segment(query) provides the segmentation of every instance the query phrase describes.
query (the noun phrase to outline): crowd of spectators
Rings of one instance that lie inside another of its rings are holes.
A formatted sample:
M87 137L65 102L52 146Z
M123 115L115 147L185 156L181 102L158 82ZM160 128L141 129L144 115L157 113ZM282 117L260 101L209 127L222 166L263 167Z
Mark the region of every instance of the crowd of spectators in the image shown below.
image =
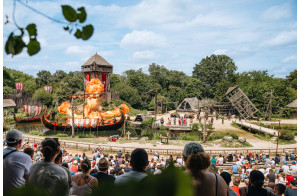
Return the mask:
M63 186L64 188L60 195L83 195L90 193L102 183L123 184L130 181L140 182L151 173L154 175L160 175L165 168L172 163L174 166L185 168L188 174L192 177L196 195L238 195L284 195L288 196L293 195L297 195L297 155L293 152L287 152L281 155L277 154L275 157L271 157L267 154L240 154L214 155L210 156L199 143L191 142L184 147L182 155L172 156L162 156L155 152L153 156L148 154L144 149L138 148L130 152L125 153L121 151L115 154L108 154L102 151L100 147L93 150L93 155L88 157L85 153L74 155L61 146L58 140L54 138L47 138L41 143L30 143L23 140L22 133L17 130L11 130L6 135L6 139L3 152L3 187L5 192L13 188L20 188L28 182L46 190L51 194L57 186Z

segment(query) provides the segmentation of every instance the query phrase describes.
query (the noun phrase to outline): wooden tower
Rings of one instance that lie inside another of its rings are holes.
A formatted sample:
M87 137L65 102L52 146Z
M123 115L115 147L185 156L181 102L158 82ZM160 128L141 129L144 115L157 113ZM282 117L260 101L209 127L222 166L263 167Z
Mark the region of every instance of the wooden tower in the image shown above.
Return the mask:
M113 66L109 63L102 57L96 53L81 66L81 71L84 75L84 79L85 85L86 86L90 80L94 78L98 78L103 84L104 85L103 100L106 101L110 102L112 98L111 99L110 86L110 74L111 74L113 70Z
M226 95L226 96L230 101L237 111L238 111L242 118L247 119L251 118L258 110L250 100L239 87L235 86L237 87L231 87L227 90Z

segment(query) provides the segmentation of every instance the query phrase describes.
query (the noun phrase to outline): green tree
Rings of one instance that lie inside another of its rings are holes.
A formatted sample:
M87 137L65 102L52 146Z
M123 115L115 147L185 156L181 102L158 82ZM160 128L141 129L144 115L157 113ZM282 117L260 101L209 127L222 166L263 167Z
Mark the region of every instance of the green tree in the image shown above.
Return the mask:
M45 70L42 70L38 72L37 75L37 79L36 77L37 84L39 88L50 84L51 74L49 71Z
M52 99L52 94L50 93L46 93L44 89L45 88L40 88L34 92L33 98L40 99L44 105L47 105L45 106L50 107L52 105L53 97Z
M287 85L292 88L296 90L297 90L297 69L293 70L295 71L290 72L290 73L287 77L286 75L287 81Z
M67 73L61 70L58 70L51 76L50 81L55 83L59 82L65 78L66 76L67 78Z
M141 106L141 98L137 90L130 86L124 83L118 83L113 87L112 91L116 91L120 93L119 94L120 99L121 99L129 103L131 106L136 108Z
M36 83L34 79L30 80L28 80L24 82L24 86L23 91L27 92L32 95L33 95L35 91L37 88Z
M72 90L69 86L67 82L63 81L62 81L58 83L57 82L54 86L53 97L53 102L58 102L60 104L65 101L69 100L70 98L68 97L72 94Z
M203 94L206 97L210 98L214 98L216 90L217 90L218 83L220 83L224 81L224 80L229 81L233 83L235 82L235 79L234 74L237 69L237 68L233 60L229 57L225 55L214 55L214 54L209 57L203 58L200 63L195 65L192 76L199 79L203 83L205 91Z

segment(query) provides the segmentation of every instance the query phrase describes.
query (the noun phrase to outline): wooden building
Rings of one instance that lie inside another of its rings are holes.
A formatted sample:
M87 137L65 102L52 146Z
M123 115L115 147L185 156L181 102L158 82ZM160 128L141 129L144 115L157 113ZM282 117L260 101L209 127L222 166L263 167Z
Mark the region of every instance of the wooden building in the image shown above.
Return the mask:
M111 93L110 88L110 75L113 71L113 66L109 63L102 57L96 53L95 55L94 55L85 62L81 67L82 74L83 72L85 85L87 85L90 80L96 78L97 78L103 83L104 87L104 91L102 94L102 100L105 101L111 102L113 99L117 99L119 97L117 93L115 92Z

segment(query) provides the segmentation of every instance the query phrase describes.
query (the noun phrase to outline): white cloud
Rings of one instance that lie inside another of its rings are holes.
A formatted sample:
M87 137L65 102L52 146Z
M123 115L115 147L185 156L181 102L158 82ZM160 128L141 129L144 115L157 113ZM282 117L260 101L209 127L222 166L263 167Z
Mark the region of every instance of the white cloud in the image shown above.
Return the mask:
M289 18L292 16L291 8L289 4L285 4L283 5L279 5L273 6L269 8L262 13L262 18L266 20L277 20Z
M147 30L141 31L136 31L136 30L132 32L125 35L121 41L120 46L123 48L134 49L138 49L157 48L163 48L167 46L167 41L165 37L163 35L157 34L151 31L145 31Z
M213 54L218 55L223 55L227 53L227 50L225 49L219 49L215 51L214 50Z
M150 51L137 51L139 52L135 52L133 55L133 60L139 61L140 60L152 60L158 57L160 55L156 55L154 52Z
M76 45L74 46L69 46L65 51L66 54L78 56L89 57L93 54L97 52L97 48L96 48L93 46L87 46L89 45L81 46Z
M296 43L297 39L297 31L285 31L281 32L275 37L262 43L262 46L279 46L291 43Z
M297 61L297 57L294 55L287 57L281 61L284 63L296 63Z

